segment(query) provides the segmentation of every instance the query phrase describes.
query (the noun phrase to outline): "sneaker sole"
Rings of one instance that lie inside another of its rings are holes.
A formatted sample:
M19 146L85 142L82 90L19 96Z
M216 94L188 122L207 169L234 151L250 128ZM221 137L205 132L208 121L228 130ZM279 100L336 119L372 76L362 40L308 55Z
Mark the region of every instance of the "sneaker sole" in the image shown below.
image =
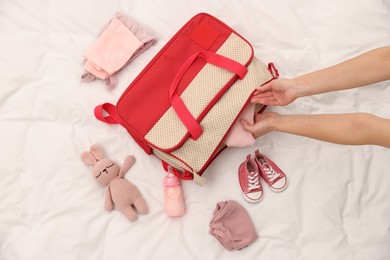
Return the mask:
M275 192L280 192L284 191L287 187L288 185L288 181L286 177L286 182L284 186L282 188L276 189L269 185L268 185L271 190Z
M243 192L242 195L244 197L245 201L249 202L250 203L257 203L261 201L262 201L264 193L265 192L263 192L260 198L256 200L251 199L247 197Z

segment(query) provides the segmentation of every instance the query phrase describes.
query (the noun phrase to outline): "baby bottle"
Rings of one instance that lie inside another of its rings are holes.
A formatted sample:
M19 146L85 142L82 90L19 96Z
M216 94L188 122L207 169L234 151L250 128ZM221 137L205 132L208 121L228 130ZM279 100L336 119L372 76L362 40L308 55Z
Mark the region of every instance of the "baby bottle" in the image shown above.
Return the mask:
M185 207L183 194L180 179L172 173L172 169L171 166L168 166L168 173L166 177L164 179L164 198L165 208L166 214L170 217L178 217L183 215L185 211Z

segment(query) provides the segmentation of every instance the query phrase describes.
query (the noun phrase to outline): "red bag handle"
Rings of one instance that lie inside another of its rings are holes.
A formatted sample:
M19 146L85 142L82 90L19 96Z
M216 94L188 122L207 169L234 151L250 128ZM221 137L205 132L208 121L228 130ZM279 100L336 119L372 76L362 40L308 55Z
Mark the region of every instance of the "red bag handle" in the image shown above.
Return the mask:
M95 117L99 120L106 123L111 124L118 124L119 122L119 117L118 117L116 109L114 105L110 103L105 103L101 105L95 107L94 112ZM104 110L107 112L108 116L104 116L103 114L103 110Z
M279 73L274 64L274 62L273 64L272 62L268 64L268 69L271 74L275 80L276 79L279 77Z
M186 170L183 170L183 172L181 172L175 168L173 166L172 168L172 173L178 177L179 179L186 180L192 180L194 176L192 173ZM166 171L168 171L168 166L170 166L166 162L162 160L161 162L162 162L163 169Z
M179 70L172 82L170 89L170 101L172 106L179 117L183 123L186 127L190 134L192 139L197 140L203 131L199 124L196 120L192 115L180 97L177 93L176 90L181 79L184 74L197 58L199 57L203 58L206 62L211 64L228 70L237 74L240 79L244 78L248 70L245 66L233 60L213 52L207 51L201 51L196 53L189 57Z

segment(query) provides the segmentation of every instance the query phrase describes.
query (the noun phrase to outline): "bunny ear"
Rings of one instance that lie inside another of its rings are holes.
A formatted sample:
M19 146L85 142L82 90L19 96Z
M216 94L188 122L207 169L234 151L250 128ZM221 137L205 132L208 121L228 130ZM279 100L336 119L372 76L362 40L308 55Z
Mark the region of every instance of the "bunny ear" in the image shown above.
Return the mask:
M120 170L119 177L123 177L125 174L131 167L135 162L136 161L134 156L127 156L125 159L123 164Z
M80 157L83 162L88 165L94 165L97 161L93 155L89 152L88 152L84 151L86 152L81 153Z
M101 160L102 158L103 160L103 149L99 146L95 144L93 145L92 145L90 149L90 153L94 156L97 161Z

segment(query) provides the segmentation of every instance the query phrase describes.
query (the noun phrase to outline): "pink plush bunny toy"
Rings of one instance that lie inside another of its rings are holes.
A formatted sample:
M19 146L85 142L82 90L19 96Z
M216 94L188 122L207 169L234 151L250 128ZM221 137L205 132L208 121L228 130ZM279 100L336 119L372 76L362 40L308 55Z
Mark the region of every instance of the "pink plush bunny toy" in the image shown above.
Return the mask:
M137 212L140 214L144 214L148 213L148 207L138 188L133 184L123 177L135 162L135 158L132 156L127 156L121 168L120 168L118 164L109 159L103 158L103 151L101 147L97 145L92 145L89 152L86 151L80 154L82 161L88 165L93 165L92 172L95 179L98 183L107 187L105 198L104 208L108 211L112 211L115 205L126 217L128 220L133 221L137 220L138 216Z

